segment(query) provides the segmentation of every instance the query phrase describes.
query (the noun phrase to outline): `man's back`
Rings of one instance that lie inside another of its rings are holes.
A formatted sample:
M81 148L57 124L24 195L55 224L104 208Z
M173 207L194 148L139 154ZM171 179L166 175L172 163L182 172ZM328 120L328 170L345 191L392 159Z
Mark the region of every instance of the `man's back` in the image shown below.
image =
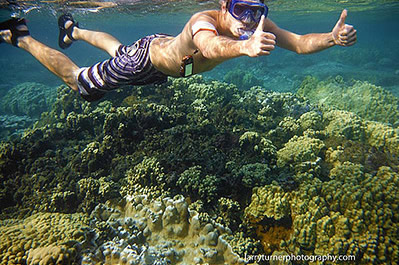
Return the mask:
M150 58L155 67L162 72L168 75L179 77L180 75L180 69L183 57L188 55L193 57L194 62L194 69L193 73L199 73L211 70L222 61L216 60L207 59L196 46L193 40L193 35L192 28L195 23L202 20L205 18L217 21L217 16L220 11L214 10L200 12L192 16L190 20L186 24L181 33L175 37L158 38L152 41L150 48Z

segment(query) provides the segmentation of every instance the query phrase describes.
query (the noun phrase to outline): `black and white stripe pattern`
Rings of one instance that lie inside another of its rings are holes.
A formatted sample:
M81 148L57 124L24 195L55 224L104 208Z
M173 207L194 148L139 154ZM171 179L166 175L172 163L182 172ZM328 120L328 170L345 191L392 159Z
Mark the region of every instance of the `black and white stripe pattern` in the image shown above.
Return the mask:
M157 37L162 37L166 35L155 34L150 36L144 37L133 44L128 46L121 45L118 49L116 56L87 68L83 68L78 77L79 89L81 94L86 100L91 101L96 100L105 94L103 93L119 87L129 85L143 85L155 83L162 83L167 81L167 76L156 69L151 63L149 53L149 47L152 40ZM90 100L90 95L93 95L95 99Z

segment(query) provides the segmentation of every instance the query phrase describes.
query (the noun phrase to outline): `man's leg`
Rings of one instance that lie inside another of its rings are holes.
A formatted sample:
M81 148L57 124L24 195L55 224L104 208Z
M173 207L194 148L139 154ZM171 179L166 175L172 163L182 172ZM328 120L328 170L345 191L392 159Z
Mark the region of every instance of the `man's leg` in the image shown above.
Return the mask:
M59 77L70 87L74 90L78 92L77 80L77 76L79 72L80 68L67 57L67 56L60 52L47 46L31 37L32 36L27 36L18 39L18 47L22 48L31 54L50 71Z
M121 44L118 40L111 35L103 32L100 32L83 29L74 26L72 33L72 37L76 40L82 40L92 45L105 51L113 57L115 56L118 49ZM65 24L65 29L73 25L72 21L67 21ZM72 41L66 35L64 39L65 43L69 43Z
M77 77L80 68L75 64L66 56L62 53L45 45L29 36L18 37L18 41L17 46L25 50L35 57L39 62L43 64L46 68L59 77L71 88L76 91L78 90L77 81ZM6 42L10 44L12 43L11 38L12 35L10 30L4 30L0 32L0 37Z

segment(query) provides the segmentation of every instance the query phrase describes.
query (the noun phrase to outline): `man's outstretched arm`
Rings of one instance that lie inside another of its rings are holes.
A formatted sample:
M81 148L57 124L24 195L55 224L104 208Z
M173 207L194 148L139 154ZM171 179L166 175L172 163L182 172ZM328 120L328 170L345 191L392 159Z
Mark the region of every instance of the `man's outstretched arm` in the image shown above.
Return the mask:
M265 20L265 30L274 33L276 36L277 46L293 51L299 54L305 54L314 53L331 47L335 45L346 46L350 46L356 43L357 36L356 31L352 25L345 24L345 20L347 16L347 11L343 10L338 21L331 32L327 33L314 33L303 35L299 35L280 28L270 20Z
M204 56L206 58L217 61L222 61L241 56L245 56L256 57L265 55L269 55L272 50L273 50L276 43L274 34L263 31L263 26L265 19L264 15L262 18L256 30L250 39L246 40L236 40L229 37L216 35L212 32L208 31L202 31L195 35L193 39L194 43ZM209 20L207 21L211 22L213 21Z

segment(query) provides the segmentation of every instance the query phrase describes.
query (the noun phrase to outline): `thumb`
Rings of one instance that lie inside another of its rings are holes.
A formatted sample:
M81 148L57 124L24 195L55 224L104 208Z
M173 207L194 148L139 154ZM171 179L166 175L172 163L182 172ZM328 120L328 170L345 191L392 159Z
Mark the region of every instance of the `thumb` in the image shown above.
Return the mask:
M345 25L345 21L347 17L347 11L345 8L342 12L338 21L337 24L338 27L341 27Z
M262 15L259 23L257 27L256 31L261 31L263 32L264 27L265 15Z

